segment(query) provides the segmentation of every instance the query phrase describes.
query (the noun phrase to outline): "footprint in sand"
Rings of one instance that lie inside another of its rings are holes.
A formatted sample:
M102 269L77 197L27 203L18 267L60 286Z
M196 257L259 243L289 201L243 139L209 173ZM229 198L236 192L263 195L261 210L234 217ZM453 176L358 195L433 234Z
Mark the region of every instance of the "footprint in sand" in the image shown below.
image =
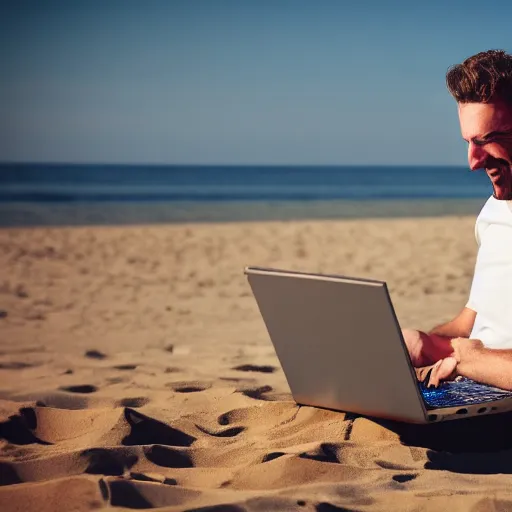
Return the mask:
M329 503L325 502L321 502L323 503L319 503L316 507L316 512L346 512L352 509L348 509L344 507L338 507Z
M94 350L87 350L85 353L85 357L101 360L105 359L107 356L107 355L97 350L93 349Z
M409 481L413 480L419 475L411 474L397 474L392 477L393 480L400 483L405 483Z
M113 366L114 369L121 370L134 370L138 367L137 366L136 364L120 364L122 365L117 365Z
M229 424L230 422L229 416L226 412L226 414L223 414L218 417L217 422L221 425L225 426Z
M88 460L88 465L84 473L93 474L99 474L113 476L118 476L123 475L126 469L129 469L137 463L139 459L137 455L130 453L125 449L116 449L93 448L82 451L80 455Z
M246 429L246 427L234 427L220 431L216 432L211 431L207 429L196 424L196 427L202 432L211 436L220 438L235 437Z
M156 444L172 446L178 446L189 447L196 439L196 438L184 432L129 408L125 408L125 418L131 429L129 434L122 440L122 444L126 446Z
M174 391L180 393L191 393L204 391L210 388L212 386L209 384L196 382L192 381L193 382L174 382L167 385Z
M174 468L191 468L195 466L189 454L186 453L173 448L171 448L164 446L154 445L144 449L144 454L149 461L161 467Z
M273 452L265 455L262 460L262 463L269 462L278 458L287 454L284 452Z
M60 390L69 392L76 393L86 394L96 392L98 388L96 386L90 385L75 385L73 386L59 387Z
M274 373L277 369L277 368L273 366L269 365L258 365L247 364L238 366L232 368L233 370L247 372Z
M16 470L14 465L7 462L0 462L0 486L5 486L15 484L23 483L23 481L18 474Z
M145 509L154 508L151 502L144 498L133 484L130 481L116 480L107 482L108 490L104 493L108 495L111 506L118 507L125 507L139 509Z
M164 477L163 475L151 475L143 473L135 472L130 472L130 478L134 480L143 481L154 482L161 483L167 485L178 485L177 479Z
M338 453L337 453L340 447L335 444L327 443L322 443L317 449L307 452L301 453L299 456L300 458L305 459L315 460L321 462L335 463L339 463Z
M221 504L223 505L216 505L198 508L190 509L184 509L184 512L247 512L248 509L235 505ZM261 510L266 510L262 508Z
M241 390L241 393L246 396L253 399L262 400L271 400L270 398L265 396L265 392L266 394L274 389L270 386L266 385L266 386L257 387L257 388Z
M141 407L149 403L150 399L146 397L133 397L131 398L125 398L119 401L118 405L122 407L131 407L136 408Z
M180 393L187 393L204 391L207 388L202 387L192 386L185 386L181 387L177 387L173 390Z
M15 370L20 370L33 367L40 366L37 364L30 363L15 361L11 361L13 362L8 362L0 363L0 369Z
M106 481L104 485L108 488L103 491L103 496L108 495L111 507L124 507L128 509L150 509L168 506L177 503L177 496L179 496L179 502L182 506L185 501L197 499L202 493L200 491L189 489L179 489L178 491L174 485L155 485L153 481L128 480L116 479ZM219 511L232 512L229 507L218 508ZM207 510L213 510L217 507L208 507ZM183 510L186 508L179 507Z
M21 408L18 415L10 416L8 420L0 423L0 438L5 440L14 445L18 445L41 444L45 445L50 444L37 438L32 431L36 427L37 421L34 410L31 408Z

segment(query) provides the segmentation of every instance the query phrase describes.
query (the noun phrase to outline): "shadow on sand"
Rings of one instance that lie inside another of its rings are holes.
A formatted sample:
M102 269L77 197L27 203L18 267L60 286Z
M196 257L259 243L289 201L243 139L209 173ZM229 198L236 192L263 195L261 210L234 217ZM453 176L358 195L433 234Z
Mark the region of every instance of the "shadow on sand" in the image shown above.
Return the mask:
M512 412L506 413L476 417L427 425L414 425L388 421L374 420L384 427L398 434L402 443L409 446L421 447L429 449L427 453L428 461L425 465L425 469L445 470L461 473L486 474L504 473L512 475Z

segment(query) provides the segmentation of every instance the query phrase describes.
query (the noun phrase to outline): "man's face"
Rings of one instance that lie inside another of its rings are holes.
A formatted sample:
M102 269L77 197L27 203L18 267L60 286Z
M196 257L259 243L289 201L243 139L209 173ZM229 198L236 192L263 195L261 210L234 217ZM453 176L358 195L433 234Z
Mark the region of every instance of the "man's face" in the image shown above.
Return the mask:
M466 103L458 105L458 110L462 136L468 143L468 157L469 165L472 170L484 169L489 177L493 186L495 197L500 200L512 200L512 107L500 102L494 103Z

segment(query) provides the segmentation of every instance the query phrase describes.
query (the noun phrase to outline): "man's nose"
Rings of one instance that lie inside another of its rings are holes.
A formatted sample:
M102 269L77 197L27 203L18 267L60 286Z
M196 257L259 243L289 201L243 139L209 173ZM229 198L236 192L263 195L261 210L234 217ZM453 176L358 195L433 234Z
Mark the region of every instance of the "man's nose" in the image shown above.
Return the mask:
M470 141L468 149L468 160L470 169L474 171L474 170L481 169L486 167L485 163L488 156L488 154L483 146L477 145Z

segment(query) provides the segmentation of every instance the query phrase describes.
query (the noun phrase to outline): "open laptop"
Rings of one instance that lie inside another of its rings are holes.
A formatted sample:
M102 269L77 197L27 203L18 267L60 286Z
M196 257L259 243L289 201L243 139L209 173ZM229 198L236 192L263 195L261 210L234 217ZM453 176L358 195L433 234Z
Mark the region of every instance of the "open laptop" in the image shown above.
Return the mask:
M385 282L332 275L323 275L254 267L246 267L245 272L296 403L415 423L426 423L508 411L512 409L512 393L466 379L443 383L440 387L428 389L417 381L390 298Z

